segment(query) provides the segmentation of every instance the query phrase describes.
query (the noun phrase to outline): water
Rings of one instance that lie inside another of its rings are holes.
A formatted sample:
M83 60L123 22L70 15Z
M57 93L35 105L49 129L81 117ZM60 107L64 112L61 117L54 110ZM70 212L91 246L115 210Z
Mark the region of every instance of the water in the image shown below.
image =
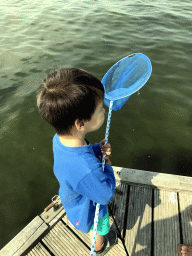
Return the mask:
M152 76L144 87L130 98L119 112L113 111L109 137L109 141L112 146L112 164L116 166L181 175L191 176L192 134L192 92L191 87L192 81L191 68L192 50L191 46L192 40L191 17L192 5L191 1L144 1L96 1L92 0L82 1L42 1L11 0L1 1L0 14L0 115L1 119L0 134L1 149L0 208L0 224L1 230L0 249L6 244L51 202L51 198L58 193L59 185L53 173L53 164L52 141L55 131L40 117L36 104L35 92L42 79L54 68L73 67L84 69L101 79L109 68L120 59L132 53L139 52L146 54L151 60L153 68ZM102 140L105 135L106 120L101 129L86 136L93 144Z

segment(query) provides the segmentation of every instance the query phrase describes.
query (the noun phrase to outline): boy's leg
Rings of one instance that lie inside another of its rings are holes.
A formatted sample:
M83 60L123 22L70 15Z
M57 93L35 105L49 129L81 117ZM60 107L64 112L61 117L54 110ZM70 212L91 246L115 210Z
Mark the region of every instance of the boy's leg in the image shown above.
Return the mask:
M98 251L102 249L104 245L104 236L100 235L97 233L96 237L95 250ZM90 231L90 236L91 242L92 244L92 237L93 231Z
M100 251L104 246L106 242L105 238L104 237L105 235L109 233L110 229L109 218L108 210L107 213L103 218L102 216L101 220L100 218L98 222L97 231L100 233L97 233L96 238L95 249L96 251ZM91 243L92 241L92 237L93 231L92 231L94 226L92 225L90 232L90 233Z

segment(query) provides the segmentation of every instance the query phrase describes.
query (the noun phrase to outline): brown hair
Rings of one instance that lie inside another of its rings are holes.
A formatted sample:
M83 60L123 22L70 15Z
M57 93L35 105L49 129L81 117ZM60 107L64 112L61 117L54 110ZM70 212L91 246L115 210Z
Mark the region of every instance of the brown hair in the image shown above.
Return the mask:
M97 106L98 102L104 100L104 89L102 83L95 77L87 72L83 70L72 68L63 68L49 73L37 90L37 105L40 113L43 119L53 126L56 131L57 135L71 135L71 129L75 124L76 118L80 121L90 121L93 114Z

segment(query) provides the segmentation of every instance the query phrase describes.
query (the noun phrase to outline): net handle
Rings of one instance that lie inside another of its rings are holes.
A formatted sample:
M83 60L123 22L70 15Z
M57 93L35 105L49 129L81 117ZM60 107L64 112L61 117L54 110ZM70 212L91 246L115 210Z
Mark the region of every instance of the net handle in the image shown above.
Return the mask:
M98 221L100 205L101 204L97 203L95 212L94 223L92 239L91 251L90 256L94 256L95 246L97 230ZM109 110L107 123L105 137L105 144L104 144L105 146L108 142L109 131L111 119L113 105L113 101L110 101L110 105ZM106 154L105 153L102 157L102 163L103 173L104 171L104 167Z

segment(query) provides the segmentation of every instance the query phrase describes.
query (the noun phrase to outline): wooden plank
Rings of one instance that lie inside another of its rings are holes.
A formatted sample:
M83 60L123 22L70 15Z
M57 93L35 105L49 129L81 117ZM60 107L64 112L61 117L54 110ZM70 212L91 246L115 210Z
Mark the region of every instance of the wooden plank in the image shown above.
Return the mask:
M167 190L186 191L191 191L192 193L192 177L176 175L154 172L139 170L120 167L112 166L114 171L115 177L117 182L124 182L128 184L133 184L131 183L138 184L143 184L153 188L163 188Z
M116 182L116 188L114 196L110 202L112 213L120 231L121 235L122 238L123 236L124 224L125 212L126 208L126 204L128 189L128 185L124 184L119 184L121 183ZM118 237L118 244L117 244L110 249L105 255L108 256L114 256L118 255L125 256L127 255L125 251L124 247L121 240ZM118 232L112 216L110 216L110 223L111 229L115 230L115 231L118 235ZM90 246L91 248L91 244L90 242Z
M51 255L40 242L27 254L25 255L27 256L51 256Z
M42 240L50 250L52 253L58 256L68 255L77 255L77 256L81 255L88 256L90 253L89 249L68 229L66 225L59 221L50 231Z
M120 239L118 239L118 244L116 245L109 251L104 255L109 256L115 256L117 255L126 256L126 254L122 243ZM90 249L89 248L89 253L91 249L91 244L90 233L86 234L82 232L81 232L74 228L69 224L69 227L72 228L73 232L78 235L78 237L84 241ZM110 224L112 227L113 223L113 222L110 218Z
M116 184L116 188L114 196L110 202L110 207L115 220L121 233L121 236L123 236L124 223L126 204L128 187L129 186L125 184L121 184L117 182ZM116 226L112 218L113 217L110 217L111 223L111 228L115 230L118 233ZM110 215L110 212L109 213Z
M177 248L178 244L180 244L180 234L178 208L178 202L177 193L163 190L155 190L154 193L154 256L171 255L178 255Z
M189 211L192 207L192 194L190 193L185 193L181 192L183 193L179 193L179 200L181 216L181 222L183 238L183 243L185 244L192 245L192 217L189 213Z
M176 203L174 191L178 191L181 198L180 203L182 226L183 238L188 244L192 243L191 234L191 216L188 216L187 212L191 202L191 195L186 199L185 193L192 192L192 177L174 175L137 170L113 166L116 179L119 191L123 193L123 195L117 194L112 200L112 209L122 234L123 226L123 217L125 213L126 191L127 191L126 184L143 184L151 188L143 188L139 187L137 194L134 186L131 185L131 191L130 200L134 199L133 204L138 203L138 209L134 208L133 205L129 205L128 211L127 224L129 226L134 223L135 212L141 211L144 215L135 215L139 218L135 220L135 225L132 230L127 230L126 235L130 232L133 234L132 238L126 238L136 243L130 248L134 253L140 251L149 253L149 239L150 225L145 223L150 220L151 213L151 209L146 202L150 200L152 188L164 188L173 192L159 192L155 189L156 193L154 214L155 220L154 227L156 232L155 235L158 236L159 228L162 230L161 223L165 222L165 224L170 222L174 226L174 230L178 231L178 206ZM35 218L0 251L0 255L12 255L16 256L21 254L38 241L42 234L48 230L49 226L54 227L62 218L65 219L64 215L66 214L60 199L56 210L53 206L48 212L44 212ZM91 245L90 239L88 234L85 234L74 229L74 232L89 246ZM154 241L154 243L156 242L157 251L161 252L161 246L162 242L160 238ZM144 196L147 192L149 197L147 200L145 196L141 199L141 191L145 191ZM141 225L143 229L142 234L138 235L137 228L141 229ZM169 204L165 201L160 204L160 201L161 195L164 201L167 197ZM146 242L142 239L143 230L146 235ZM169 231L168 226L164 225L163 228L165 232ZM129 218L129 214L133 214L132 224ZM175 238L176 244L180 242L178 237ZM38 252L36 248L31 253L33 254ZM169 216L170 212L175 215ZM168 255L173 252L167 251ZM118 249L116 245L113 250ZM143 250L142 251L142 247L148 247ZM53 233L51 235L53 240L54 238ZM144 217L148 215L148 220ZM111 225L115 228L113 222ZM127 239L127 244L130 243ZM119 182L122 185L118 185ZM175 203L173 208L173 202ZM174 219L177 221L174 223ZM65 232L68 232L68 228Z
M65 212L64 208L61 202L60 197L58 197L58 206L56 207L52 207L47 211L45 211L39 216L45 221L43 222L48 223L51 228L54 225L64 216Z
M68 220L67 215L65 215L62 219L71 230L72 228L72 230L77 236L78 237L88 245L86 246L90 246L88 247L92 246L90 244L90 237L89 233L84 233L78 230L69 223Z
M129 255L134 256L138 255L147 256L151 255L151 233L152 211L152 189L150 188L134 186L130 186L130 192L128 206L127 224L126 229L125 243L128 251Z
M44 223L44 221L38 216L36 216L31 222L14 237L5 247L4 246L0 252L0 255L3 256L19 256L27 250L48 228L48 225Z
M122 243L120 239L118 237L118 243L109 250L105 255L108 256L117 256L117 255L121 256L125 256L127 255L125 251ZM90 245L91 247L91 242Z

